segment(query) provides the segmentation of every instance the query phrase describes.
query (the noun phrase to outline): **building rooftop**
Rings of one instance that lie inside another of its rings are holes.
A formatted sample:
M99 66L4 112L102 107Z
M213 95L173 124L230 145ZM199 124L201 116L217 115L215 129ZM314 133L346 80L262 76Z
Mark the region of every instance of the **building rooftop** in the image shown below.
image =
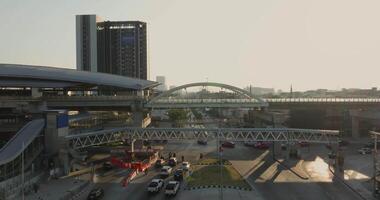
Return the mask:
M81 71L70 69L53 67L29 65L11 64L0 64L0 87L26 87L49 88L84 87L107 86L125 89L140 90L151 88L157 86L157 82L110 74Z

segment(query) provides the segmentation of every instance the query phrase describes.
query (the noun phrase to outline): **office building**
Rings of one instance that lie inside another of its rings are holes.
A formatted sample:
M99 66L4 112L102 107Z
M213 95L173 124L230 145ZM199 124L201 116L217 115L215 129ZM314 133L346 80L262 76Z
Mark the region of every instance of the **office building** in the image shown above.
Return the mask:
M167 89L166 83L166 79L165 76L156 76L156 82L160 83L160 84L157 88L157 90L162 91L166 91Z
M147 80L147 42L146 23L139 21L103 21L96 17L96 15L79 15L76 17L77 29L77 69L81 70L114 74Z

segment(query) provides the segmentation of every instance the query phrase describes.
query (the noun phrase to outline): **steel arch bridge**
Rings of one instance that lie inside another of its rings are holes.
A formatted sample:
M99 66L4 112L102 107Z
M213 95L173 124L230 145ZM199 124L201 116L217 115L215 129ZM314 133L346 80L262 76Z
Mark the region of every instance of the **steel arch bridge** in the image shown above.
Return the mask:
M121 141L125 139L152 140L175 140L179 141L184 140L208 139L226 140L240 142L258 141L279 142L298 142L302 141L314 143L326 143L330 144L338 142L339 131L329 130L296 129L288 128L208 128L139 128L123 127L119 128L99 131L76 135L66 136L66 139L69 143L70 148L78 149L91 146L104 144Z
M225 84L212 82L199 82L197 83L192 83L173 88L153 98L145 104L145 107L152 108L203 108L207 107L212 108L224 107L231 108L259 108L268 107L268 103L262 99L255 97L247 91L237 87ZM191 88L196 87L209 87L207 86L230 90L242 98L176 98L178 97L173 98L171 97L174 93L183 89Z

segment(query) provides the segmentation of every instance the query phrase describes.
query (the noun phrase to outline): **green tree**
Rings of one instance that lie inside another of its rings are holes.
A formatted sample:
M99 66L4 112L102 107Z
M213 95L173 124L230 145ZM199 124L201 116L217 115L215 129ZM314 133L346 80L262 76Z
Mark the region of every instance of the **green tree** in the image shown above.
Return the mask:
M176 123L177 126L181 126L186 119L187 121L188 115L188 111L181 109L172 109L168 111L168 113L169 119L175 123Z

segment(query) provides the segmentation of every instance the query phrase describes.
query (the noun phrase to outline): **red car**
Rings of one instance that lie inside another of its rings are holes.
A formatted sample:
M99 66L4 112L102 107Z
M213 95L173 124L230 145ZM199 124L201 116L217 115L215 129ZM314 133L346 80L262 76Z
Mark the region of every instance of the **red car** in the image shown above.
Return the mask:
M268 149L270 145L270 143L264 142L257 142L254 147L258 149Z
M234 148L235 147L235 143L234 142L226 141L222 143L222 147L229 148Z

